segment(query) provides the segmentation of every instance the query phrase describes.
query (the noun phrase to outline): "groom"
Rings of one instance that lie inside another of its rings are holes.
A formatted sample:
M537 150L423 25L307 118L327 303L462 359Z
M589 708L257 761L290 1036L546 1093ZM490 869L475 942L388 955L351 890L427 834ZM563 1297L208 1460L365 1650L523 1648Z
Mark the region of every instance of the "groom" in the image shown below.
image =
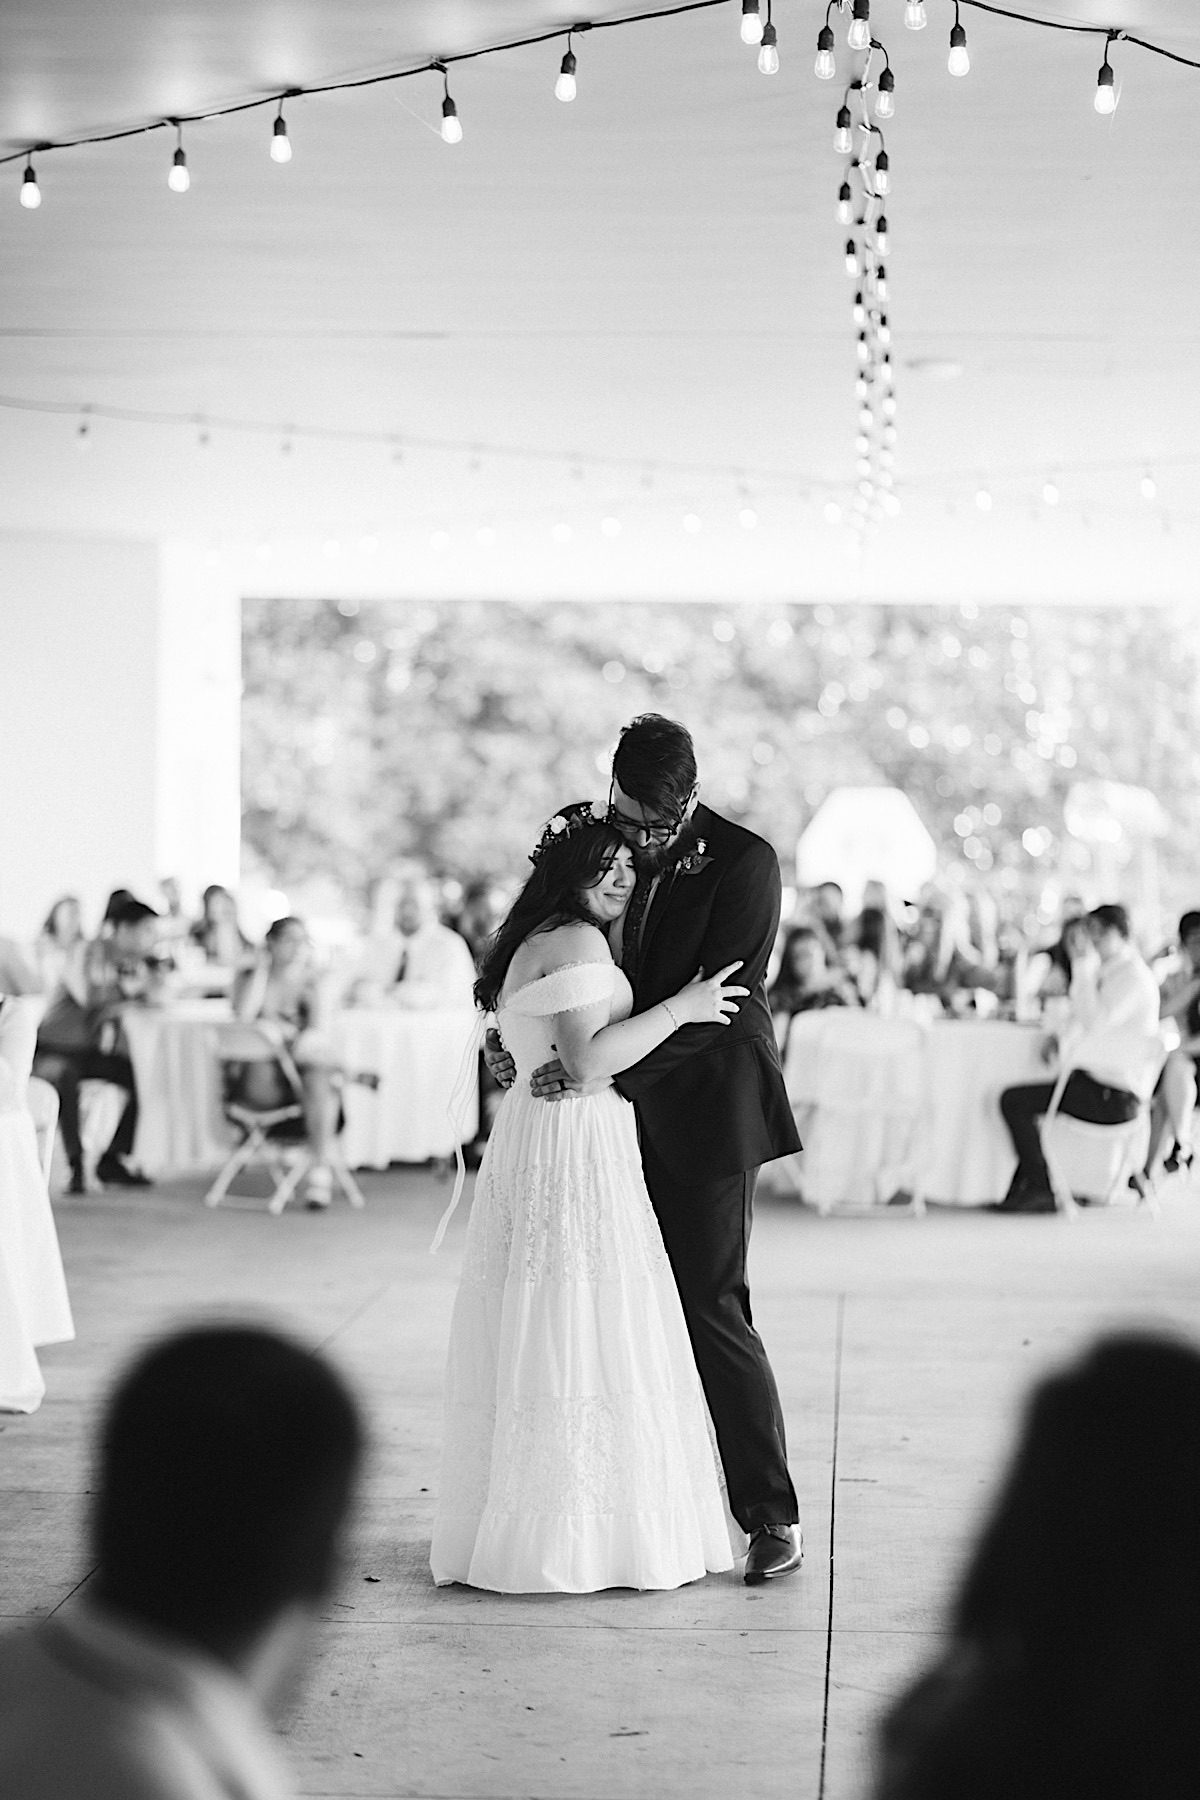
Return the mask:
M609 817L632 850L639 879L622 923L620 958L641 1012L670 997L695 976L741 961L732 978L751 992L727 1026L689 1024L614 1081L636 1108L645 1178L673 1269L725 1471L731 1512L751 1537L744 1578L752 1584L789 1574L799 1567L803 1553L797 1502L787 1467L784 1423L773 1372L752 1320L745 1264L758 1166L801 1148L784 1085L763 981L780 919L781 886L777 855L765 841L700 804L692 738L682 724L651 713L624 727L614 757ZM575 1086L556 1061L533 1074L533 1093L559 1100ZM490 1042L487 1061L504 1086L512 1082L512 1063Z

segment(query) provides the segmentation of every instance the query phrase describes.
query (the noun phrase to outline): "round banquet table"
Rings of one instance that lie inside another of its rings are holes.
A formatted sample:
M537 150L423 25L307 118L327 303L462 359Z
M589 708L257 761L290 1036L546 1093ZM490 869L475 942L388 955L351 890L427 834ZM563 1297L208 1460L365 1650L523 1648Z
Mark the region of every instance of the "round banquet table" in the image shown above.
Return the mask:
M452 1156L457 1146L473 1139L478 1127L477 1016L473 1009L411 1011L389 1008L361 1008L336 1014L330 1032L340 1064L346 1072L344 1152L349 1167L386 1168L391 1162L416 1162ZM375 1087L354 1078L363 1076L378 1079Z
M162 1007L130 1005L123 1011L122 1022L132 1061L139 1105L137 1129L131 1161L148 1175L193 1173L213 1168L225 1160L234 1140L221 1108L220 1073L216 1055L216 1025L232 1017L227 1000L184 1001Z
M924 1052L926 1103L921 1161L921 1183L926 1200L975 1206L1003 1198L1016 1166L1015 1153L998 1106L1003 1088L1054 1078L1039 1054L1044 1033L1036 1026L989 1020L944 1020L927 1027Z

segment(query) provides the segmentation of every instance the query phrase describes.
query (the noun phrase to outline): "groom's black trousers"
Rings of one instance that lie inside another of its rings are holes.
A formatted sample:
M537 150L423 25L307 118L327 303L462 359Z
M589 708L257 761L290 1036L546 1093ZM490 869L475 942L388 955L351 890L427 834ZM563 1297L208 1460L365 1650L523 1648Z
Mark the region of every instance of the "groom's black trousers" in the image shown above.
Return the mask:
M784 1422L775 1381L763 1344L753 1325L745 1266L757 1169L701 1184L679 1184L642 1136L642 1158L647 1185L677 1283L699 1373L714 1424L733 1516L748 1533L765 1524L798 1522L798 1503L787 1467Z

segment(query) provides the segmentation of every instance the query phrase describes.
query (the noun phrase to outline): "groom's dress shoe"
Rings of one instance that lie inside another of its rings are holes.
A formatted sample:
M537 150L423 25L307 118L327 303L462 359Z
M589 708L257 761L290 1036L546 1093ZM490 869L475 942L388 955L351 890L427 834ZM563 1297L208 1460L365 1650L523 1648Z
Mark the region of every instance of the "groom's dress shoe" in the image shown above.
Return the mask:
M803 1555L803 1541L800 1525L788 1524L760 1526L752 1533L744 1571L745 1583L753 1584L788 1575L800 1567Z

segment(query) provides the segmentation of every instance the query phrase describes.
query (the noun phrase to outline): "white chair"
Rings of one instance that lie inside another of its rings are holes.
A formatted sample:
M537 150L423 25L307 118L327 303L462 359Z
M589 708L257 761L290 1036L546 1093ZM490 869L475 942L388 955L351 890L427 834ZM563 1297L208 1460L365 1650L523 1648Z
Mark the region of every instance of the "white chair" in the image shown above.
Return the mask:
M26 1092L26 1104L33 1119L37 1138L39 1159L45 1180L49 1184L60 1105L58 1093L52 1084L36 1076L29 1076Z
M279 1217L315 1160L306 1135L302 1077L286 1047L267 1029L256 1023L221 1023L216 1029L216 1052L221 1065L224 1115L241 1134L241 1139L205 1195L205 1204L212 1209L219 1205L242 1170L258 1162L267 1167L274 1185L267 1211ZM290 1097L273 1108L260 1108L237 1097L237 1076L241 1067L252 1062L271 1062L280 1069ZM366 1201L335 1144L329 1159L331 1174L353 1208L362 1208Z
M1038 1126L1055 1205L1072 1222L1079 1216L1078 1196L1108 1204L1127 1191L1129 1178L1141 1170L1148 1144L1150 1100L1168 1050L1162 1035L1109 1030L1086 1033L1063 1046L1062 1059L1049 1105ZM1138 1112L1130 1120L1109 1124L1082 1121L1061 1112L1061 1100L1072 1071L1103 1071L1095 1077L1117 1085L1115 1079L1139 1100ZM1157 1218L1160 1210L1152 1187L1146 1183L1137 1187L1138 1200Z
M820 1031L809 1044L812 1107L799 1174L802 1195L824 1215L843 1207L877 1211L900 1194L908 1195L907 1206L915 1216L925 1211L920 1168L920 1131L924 1100L924 1027L912 1020L884 1019L856 1008L829 1008L822 1012Z

